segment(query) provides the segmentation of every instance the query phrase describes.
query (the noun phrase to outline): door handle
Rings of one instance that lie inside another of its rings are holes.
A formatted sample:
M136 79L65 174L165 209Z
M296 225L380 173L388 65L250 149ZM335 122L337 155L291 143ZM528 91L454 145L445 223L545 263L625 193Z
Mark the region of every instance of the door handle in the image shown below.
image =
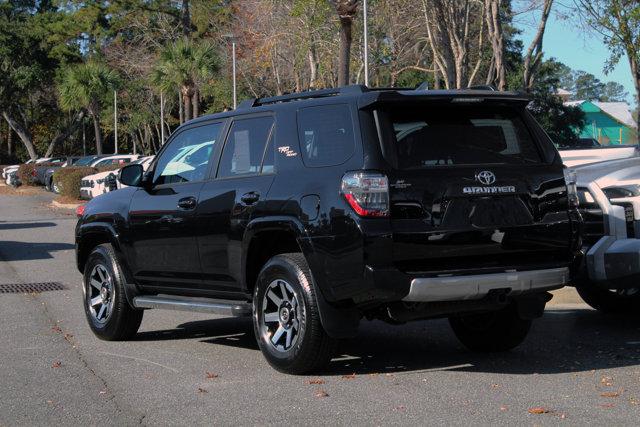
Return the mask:
M259 193L251 191L253 192L244 193L241 197L241 201L245 204L248 205L252 205L256 203L259 199L260 196Z
M187 210L191 210L195 208L197 203L197 201L195 197L187 197L179 200L177 205L179 209Z

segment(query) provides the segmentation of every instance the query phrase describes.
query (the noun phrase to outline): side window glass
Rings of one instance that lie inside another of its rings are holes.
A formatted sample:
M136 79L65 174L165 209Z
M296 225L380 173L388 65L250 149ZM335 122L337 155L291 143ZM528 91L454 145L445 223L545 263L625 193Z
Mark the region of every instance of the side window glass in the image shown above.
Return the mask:
M186 182L195 182L204 180L215 144L218 139L222 126L221 122L188 129L179 133L169 144L170 144L163 152L158 160L155 168L153 181L155 185Z
M305 164L312 167L331 166L342 164L353 154L355 145L353 126L350 108L347 104L329 105L303 108L298 113L298 125L299 137L303 159Z
M218 177L224 177L256 174L260 172L262 162L265 149L273 124L273 119L271 116L237 120L233 124L223 150L219 168Z
M274 173L275 169L274 160L275 155L274 150L274 142L275 138L273 131L264 154L264 158L263 160L261 174L267 174Z

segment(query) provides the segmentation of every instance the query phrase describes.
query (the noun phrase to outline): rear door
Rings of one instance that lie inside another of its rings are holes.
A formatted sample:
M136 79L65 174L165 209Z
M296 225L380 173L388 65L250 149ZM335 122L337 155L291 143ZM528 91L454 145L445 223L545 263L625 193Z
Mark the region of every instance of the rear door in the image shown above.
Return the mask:
M241 293L242 268L242 240L246 226L256 212L265 209L265 200L274 177L274 145L275 131L273 114L268 113L255 115L235 117L231 124L221 156L215 180L207 182L201 191L201 201L197 212L199 227L198 239L203 274L204 286L222 296L226 293Z
M449 102L379 109L379 118L386 130L383 134L383 151L392 168L387 174L389 178L392 226L394 239L394 262L402 271L450 273L465 270L494 270L540 268L542 264L565 263L570 257L571 226L567 210L566 189L563 178L562 165L544 160L540 142L532 128L535 124L525 111L524 106L485 102L480 105Z

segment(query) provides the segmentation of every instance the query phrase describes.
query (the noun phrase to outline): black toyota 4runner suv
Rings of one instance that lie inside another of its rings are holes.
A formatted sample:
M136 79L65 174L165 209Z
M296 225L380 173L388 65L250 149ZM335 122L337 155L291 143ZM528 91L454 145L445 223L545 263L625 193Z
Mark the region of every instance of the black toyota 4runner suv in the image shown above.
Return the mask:
M289 373L305 373L322 367L330 360L338 339L355 336L361 319L379 319L395 324L420 319L447 317L457 337L472 351L498 351L511 349L523 341L533 319L542 315L550 290L565 286L580 246L574 184L566 181L561 160L549 138L526 110L528 99L518 94L483 90L440 91L380 90L353 86L244 101L236 110L195 119L180 127L163 147L146 173L140 165L124 166L118 179L129 187L94 198L79 215L76 231L77 267L84 275L84 306L90 327L100 339L125 340L135 336L146 308L182 309L232 316L252 316L256 338L265 357L274 368Z

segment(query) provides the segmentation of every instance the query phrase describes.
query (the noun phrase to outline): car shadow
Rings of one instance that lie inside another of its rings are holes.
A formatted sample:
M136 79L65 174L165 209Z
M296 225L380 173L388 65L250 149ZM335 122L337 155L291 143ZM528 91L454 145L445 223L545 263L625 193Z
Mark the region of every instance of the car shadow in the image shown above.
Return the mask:
M24 229L33 228L54 227L58 225L52 222L26 222L8 223L0 220L0 230L9 230Z
M74 249L76 247L72 244L64 243L34 243L11 241L4 241L0 240L0 259L4 261L23 261L45 259L53 259L52 252Z
M389 325L379 321L362 321L358 337L342 341L338 352L323 374L330 375L403 374L433 371L459 371L516 374L548 374L576 372L640 365L640 318L604 315L587 308L564 310L553 308L546 311L544 317L536 321L526 341L520 346L510 352L486 354L470 352L457 341L446 320L419 321L402 325ZM188 339L198 339L202 342L258 350L250 319L222 318L184 323L172 330L154 331L139 333L136 339L146 341Z

